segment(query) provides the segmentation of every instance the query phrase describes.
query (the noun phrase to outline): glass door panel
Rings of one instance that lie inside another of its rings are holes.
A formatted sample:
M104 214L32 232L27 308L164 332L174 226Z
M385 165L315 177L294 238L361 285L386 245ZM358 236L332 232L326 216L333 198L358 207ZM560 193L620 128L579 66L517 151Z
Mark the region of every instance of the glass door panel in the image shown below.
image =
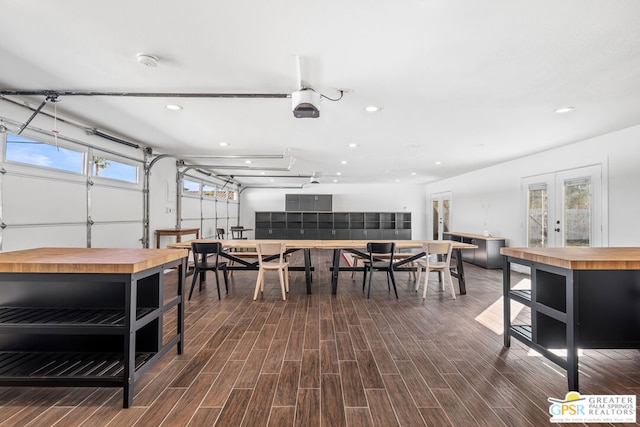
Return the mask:
M565 247L587 247L591 246L591 213L592 209L591 192L591 180L588 178L578 180L570 180L564 182L564 187L563 220L564 226L563 239Z
M527 236L527 247L547 247L548 243L548 194L546 185L530 185L528 192Z

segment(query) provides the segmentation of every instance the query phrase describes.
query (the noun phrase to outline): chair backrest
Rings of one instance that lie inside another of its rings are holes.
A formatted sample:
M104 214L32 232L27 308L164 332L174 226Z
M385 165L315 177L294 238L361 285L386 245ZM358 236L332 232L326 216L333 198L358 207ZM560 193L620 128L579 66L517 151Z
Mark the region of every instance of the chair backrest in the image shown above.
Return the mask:
M443 262L448 266L450 262L453 245L452 241L444 240L442 241L437 241L425 242L423 245L423 250L427 255L427 262L431 261L430 260L430 255L444 255L444 259L439 262Z
M191 244L195 263L196 262L200 262L206 260L206 257L212 254L216 254L216 263L217 261L218 253L222 252L222 244L219 242L192 242Z
M281 242L265 243L261 242L256 245L258 256L259 265L261 266L264 263L263 259L275 255L279 255L278 261L281 266L284 262L284 253L286 250L286 245Z
M225 232L224 228L216 228L216 238L219 239L224 239Z
M375 255L389 255L389 263L393 263L393 258L395 251L395 242L369 242L366 247L369 257L370 262L374 262Z

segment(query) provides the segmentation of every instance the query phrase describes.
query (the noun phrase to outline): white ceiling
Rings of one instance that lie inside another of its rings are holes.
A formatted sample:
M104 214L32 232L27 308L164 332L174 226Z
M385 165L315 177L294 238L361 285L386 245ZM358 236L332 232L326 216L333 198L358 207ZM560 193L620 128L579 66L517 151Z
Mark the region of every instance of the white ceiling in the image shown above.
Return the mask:
M57 103L58 114L80 120L107 133L154 148L154 152L187 155L280 155L291 149L281 160L254 160L251 167L288 169L290 156L296 159L288 171L265 174L308 175L321 171L320 181L346 183L426 183L638 124L640 120L640 0L323 0L215 1L193 0L114 0L99 2L80 0L0 0L0 89L180 93L291 93L299 88L295 56L301 56L303 82L331 98L339 96L338 88L349 90L338 103L323 99L319 119L294 119L290 99L186 99L67 96ZM244 174L260 174L260 170L213 169L220 174L234 174L244 185L301 185L309 179L244 178ZM136 62L138 52L158 56L158 68L144 67ZM37 106L43 97L13 97ZM209 161L205 163L248 166L242 161ZM175 113L164 108L167 103L181 104L184 109ZM368 104L382 107L376 114L363 111ZM556 114L556 108L575 107L572 113Z

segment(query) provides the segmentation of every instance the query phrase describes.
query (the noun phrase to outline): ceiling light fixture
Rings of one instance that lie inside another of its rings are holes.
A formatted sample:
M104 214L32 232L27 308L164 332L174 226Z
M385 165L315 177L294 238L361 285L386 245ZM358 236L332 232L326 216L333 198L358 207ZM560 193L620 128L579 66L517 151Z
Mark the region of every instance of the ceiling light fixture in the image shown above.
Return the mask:
M157 67L159 62L158 58L152 55L140 53L138 54L137 55L137 59L138 63L147 67L149 67L153 68Z
M341 172L337 172L336 174L337 176L341 176L342 175Z
M230 144L228 142L224 141L220 142L219 141L219 145L223 147L228 147Z
M337 179L333 179L333 182L336 183L339 181Z
M346 165L348 162L346 160L342 160L341 163L341 164Z
M555 113L562 114L572 112L574 109L574 107L562 107L564 108L560 108L556 110L555 109Z
M357 148L358 146L358 144L356 143L351 143L347 146L350 148Z
M247 164L251 164L253 162L250 160L245 160L246 165Z
M376 112L380 110L380 107L374 105L370 105L370 106L365 107L365 111L368 112Z
M168 110L175 111L179 111L183 109L183 107L179 105L175 104L168 104L165 106Z
M440 161L435 161L434 164L436 165L440 165L443 163Z

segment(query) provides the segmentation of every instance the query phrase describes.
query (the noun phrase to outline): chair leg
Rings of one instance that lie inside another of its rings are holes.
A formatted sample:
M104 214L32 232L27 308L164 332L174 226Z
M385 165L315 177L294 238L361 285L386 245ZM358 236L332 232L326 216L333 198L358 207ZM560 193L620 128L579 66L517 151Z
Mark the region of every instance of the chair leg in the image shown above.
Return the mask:
M285 272L285 279L286 291L288 294L289 290L289 273L288 266L284 268Z
M353 260L352 268L353 267L357 267L358 261L358 260L354 255ZM356 271L352 271L351 277L354 278L355 272Z
M260 289L261 283L263 279L264 274L264 270L259 270L256 282L256 285L253 299L256 300Z
M365 291L366 285L367 270L367 265L366 263L364 267L363 278L363 292Z
M415 283L415 291L417 292L419 288L419 285L422 274L423 268L421 265L417 265L417 277Z
M370 298L370 294L372 282L373 270L374 272L373 268L371 268L369 274L369 284L367 298ZM365 272L366 274L366 269Z
M192 282L188 299L190 300L191 298L195 287L196 281L200 272L196 269L194 269L193 278Z
M218 296L220 301L221 299L220 289L219 282L219 276L217 268L216 270L214 270L215 277L217 290Z
M425 272L424 286L423 293L423 299L426 299L427 287L429 276L429 274L430 270L426 269Z
M283 300L286 300L286 295L284 279L284 269L279 269L278 271L279 279L281 287L282 294Z
M388 275L391 279L396 297L398 300L398 296L396 284L394 275L393 270L391 267L388 271Z
M223 275L225 286L226 293L228 294L228 271L226 266L225 265L222 269L223 271Z
M452 299L456 299L456 295L452 280L452 277L449 268L446 268L445 271L445 275L447 276L449 283L452 297L454 298Z

